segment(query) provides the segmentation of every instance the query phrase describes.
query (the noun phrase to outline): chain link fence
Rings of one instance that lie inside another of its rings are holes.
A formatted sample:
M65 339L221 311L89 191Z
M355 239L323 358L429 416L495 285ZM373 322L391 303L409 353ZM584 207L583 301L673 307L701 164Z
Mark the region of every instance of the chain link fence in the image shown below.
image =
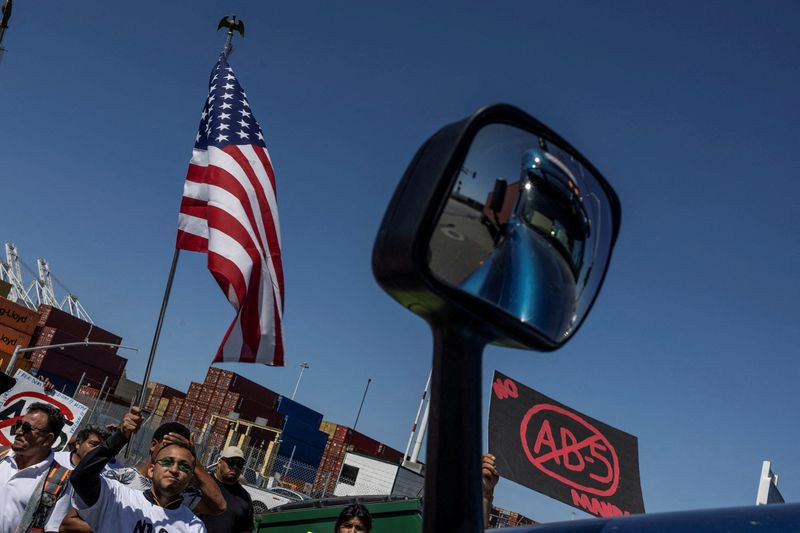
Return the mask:
M290 500L309 496L315 498L333 496L339 483L339 472L320 472L318 467L295 459L291 450L281 450L278 445L265 446L261 443L252 446L241 434L232 434L223 440L212 438L209 420L194 421L190 419L188 423L184 423L194 435L196 453L199 461L211 471L215 468L222 450L227 445L236 445L243 450L246 462L242 475L246 484L263 489L286 489L297 493L283 492ZM176 421L176 417L159 416L144 412L145 419L126 449L117 456L118 462L125 466L136 466L145 461L150 453L151 438L157 428L165 422ZM131 407L79 394L75 399L90 407L74 433L88 425L101 425L118 424Z

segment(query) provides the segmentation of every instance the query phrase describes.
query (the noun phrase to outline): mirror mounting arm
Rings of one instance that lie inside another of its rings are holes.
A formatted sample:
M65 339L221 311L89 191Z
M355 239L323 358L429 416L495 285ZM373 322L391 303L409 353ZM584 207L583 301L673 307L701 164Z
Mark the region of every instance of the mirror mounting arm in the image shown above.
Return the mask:
M483 328L471 328L460 321L431 323L434 339L430 410L430 422L426 453L427 470L425 478L424 533L439 533L447 531L468 533L483 531L481 469L482 443L481 421L482 392L481 387L482 355L487 339L478 332Z

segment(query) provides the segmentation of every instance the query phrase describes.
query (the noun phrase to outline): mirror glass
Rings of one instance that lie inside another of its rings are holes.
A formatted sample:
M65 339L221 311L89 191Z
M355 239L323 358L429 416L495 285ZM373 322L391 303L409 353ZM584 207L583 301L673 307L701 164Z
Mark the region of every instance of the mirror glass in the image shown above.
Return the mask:
M522 129L504 124L491 124L478 131L461 168L429 242L429 269L440 281L481 298L535 328L552 342L563 342L581 322L597 291L607 264L612 240L612 212L607 195L592 172L564 148L547 139Z

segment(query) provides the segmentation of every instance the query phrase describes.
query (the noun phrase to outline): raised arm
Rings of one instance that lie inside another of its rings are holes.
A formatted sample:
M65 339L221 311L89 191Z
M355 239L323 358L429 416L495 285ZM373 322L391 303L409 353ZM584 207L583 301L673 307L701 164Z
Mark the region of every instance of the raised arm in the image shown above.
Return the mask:
M133 407L124 417L120 428L101 444L87 454L73 471L70 477L70 482L75 492L87 506L93 506L99 498L101 487L100 476L106 464L118 454L141 424L142 418L138 407Z

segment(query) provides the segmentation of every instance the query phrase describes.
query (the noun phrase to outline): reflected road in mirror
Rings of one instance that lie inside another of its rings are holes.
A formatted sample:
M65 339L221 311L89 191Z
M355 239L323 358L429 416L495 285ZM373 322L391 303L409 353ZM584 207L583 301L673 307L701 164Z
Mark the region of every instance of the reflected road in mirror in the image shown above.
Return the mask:
M433 275L447 284L478 297L533 327L553 342L565 340L581 321L598 290L612 237L611 210L607 196L594 175L567 149L532 133L509 125L491 124L478 132L463 163L429 243L429 267Z

